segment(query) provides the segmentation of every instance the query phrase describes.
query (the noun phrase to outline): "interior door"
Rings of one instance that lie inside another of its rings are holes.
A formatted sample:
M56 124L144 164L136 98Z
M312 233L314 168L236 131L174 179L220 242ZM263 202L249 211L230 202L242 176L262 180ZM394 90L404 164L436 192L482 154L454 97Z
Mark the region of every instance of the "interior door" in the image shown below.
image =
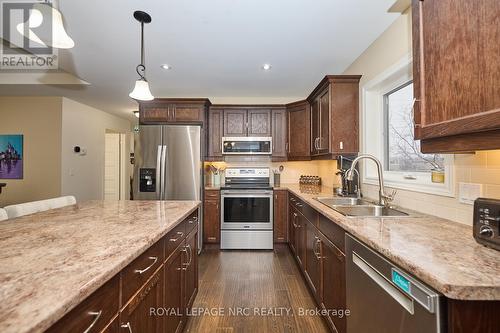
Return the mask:
M201 155L201 143L200 139L201 129L199 126L182 126L170 125L163 128L163 144L166 148L165 169L163 176L164 181L163 183L165 188L163 200L200 200L201 196L201 174L202 170Z
M160 170L162 139L162 126L154 125L141 125L139 133L135 135L134 155L135 159L134 167L133 188L133 198L136 200L159 200L161 179Z
M104 200L120 200L120 174L121 170L120 161L120 133L105 133L105 159L104 192Z

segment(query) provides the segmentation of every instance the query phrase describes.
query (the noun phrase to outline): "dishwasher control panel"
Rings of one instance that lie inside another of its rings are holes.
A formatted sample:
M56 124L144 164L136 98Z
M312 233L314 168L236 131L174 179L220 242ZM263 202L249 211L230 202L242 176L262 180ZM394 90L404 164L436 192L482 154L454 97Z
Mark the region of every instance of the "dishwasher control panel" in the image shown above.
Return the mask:
M482 198L478 198L474 204L473 231L474 237L478 243L495 249L500 251L500 200Z

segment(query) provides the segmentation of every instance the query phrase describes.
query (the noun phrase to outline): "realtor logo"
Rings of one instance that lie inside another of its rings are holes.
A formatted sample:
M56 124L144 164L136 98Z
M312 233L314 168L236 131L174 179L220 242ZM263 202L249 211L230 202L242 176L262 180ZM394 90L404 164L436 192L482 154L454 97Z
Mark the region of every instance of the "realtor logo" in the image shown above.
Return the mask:
M42 7L40 2L26 1L1 1L1 16L2 20L1 29L0 69L5 70L26 70L57 69L58 65L57 48L52 47L52 10L43 10L43 8L50 8L50 4L44 2Z

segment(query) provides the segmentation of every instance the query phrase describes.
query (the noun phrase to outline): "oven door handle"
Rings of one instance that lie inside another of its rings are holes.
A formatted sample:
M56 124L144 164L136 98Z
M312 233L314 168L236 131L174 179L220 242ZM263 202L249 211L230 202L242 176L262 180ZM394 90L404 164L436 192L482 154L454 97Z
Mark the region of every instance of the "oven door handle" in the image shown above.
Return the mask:
M272 192L266 193L258 193L246 192L242 192L240 193L229 193L231 194L225 193L221 194L221 197L224 198L242 198L240 197L247 198L266 198L270 197L271 198L273 197L273 193Z

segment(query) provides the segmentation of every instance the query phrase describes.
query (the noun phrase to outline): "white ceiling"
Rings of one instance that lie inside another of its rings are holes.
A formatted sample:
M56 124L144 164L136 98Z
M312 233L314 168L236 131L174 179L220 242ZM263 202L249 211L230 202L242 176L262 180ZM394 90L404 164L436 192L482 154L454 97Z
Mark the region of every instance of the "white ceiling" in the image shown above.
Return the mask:
M0 95L62 95L112 113L129 116L137 104L127 96L136 78L135 68L140 60L140 25L132 17L133 10L144 10L151 14L153 22L145 27L147 77L155 97L208 97L215 100L230 97L255 98L277 98L288 101L307 96L325 74L341 74L399 15L386 12L395 0L159 0L81 0L77 1L61 0L60 7L65 18L67 31L77 44L74 49L60 52L60 67L88 82L90 86L56 85L0 85ZM271 71L265 72L259 67L265 62L273 65ZM166 71L159 67L166 62L174 68Z

